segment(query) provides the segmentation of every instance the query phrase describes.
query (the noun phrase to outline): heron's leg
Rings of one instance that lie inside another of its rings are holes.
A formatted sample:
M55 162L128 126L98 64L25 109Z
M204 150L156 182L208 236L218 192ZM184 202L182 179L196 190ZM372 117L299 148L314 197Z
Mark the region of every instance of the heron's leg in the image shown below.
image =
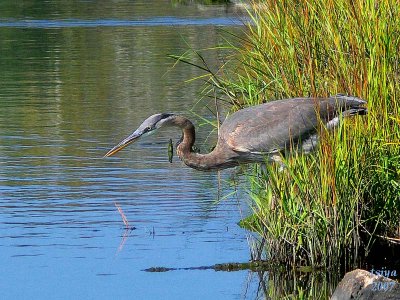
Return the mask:
M261 163L260 164L260 168L261 174L268 174L267 163L268 162L263 162Z
M286 169L286 167L285 163L284 163L281 155L279 154L275 154L271 156L271 160L278 164L279 166L279 172L281 172Z

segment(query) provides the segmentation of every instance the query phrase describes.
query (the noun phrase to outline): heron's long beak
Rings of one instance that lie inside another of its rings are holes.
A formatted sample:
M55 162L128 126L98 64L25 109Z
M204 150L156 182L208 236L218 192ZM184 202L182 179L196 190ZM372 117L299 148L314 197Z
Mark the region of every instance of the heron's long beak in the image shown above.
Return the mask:
M108 157L113 155L137 140L141 137L143 133L141 132L136 131L122 141L117 145L115 146L109 151L104 155L104 157Z

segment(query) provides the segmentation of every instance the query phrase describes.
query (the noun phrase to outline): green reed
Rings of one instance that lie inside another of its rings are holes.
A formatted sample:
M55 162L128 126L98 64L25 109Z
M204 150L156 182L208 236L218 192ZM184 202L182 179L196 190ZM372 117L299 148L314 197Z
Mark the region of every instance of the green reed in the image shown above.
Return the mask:
M256 166L248 175L251 184L250 193L254 203L254 215L244 223L260 234L266 242L266 249L269 257L283 263L297 265L330 266L344 261L348 264L353 264L361 257L365 256L376 238L394 237L400 225L400 83L400 4L394 0L373 1L329 0L301 1L286 0L280 1L267 0L255 4L249 14L252 21L247 27L243 35L232 35L226 40L231 53L229 61L217 72L209 73L209 93L229 102L234 110L272 100L300 96L325 96L343 93L358 96L368 101L369 114L344 120L343 125L334 132L327 132L322 124L320 129L321 139L320 147L313 154L305 156L299 153L283 158L287 168L281 172L278 165L269 164L265 171Z

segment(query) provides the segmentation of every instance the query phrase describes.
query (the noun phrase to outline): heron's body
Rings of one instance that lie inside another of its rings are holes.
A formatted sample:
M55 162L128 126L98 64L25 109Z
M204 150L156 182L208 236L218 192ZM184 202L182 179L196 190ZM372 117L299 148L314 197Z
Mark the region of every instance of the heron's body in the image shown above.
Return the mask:
M345 117L353 115L366 113L365 101L351 96L338 95L327 98L296 98L273 101L263 104L246 108L238 111L227 118L221 126L217 144L213 151L207 154L202 154L191 152L195 139L195 127L189 120L182 116L171 114L157 114L150 117L131 135L107 153L106 156L110 156L135 140L143 134L163 126L176 126L181 128L183 133L182 141L177 147L177 153L186 165L196 169L205 170L222 169L236 166L243 163L261 162L268 158L273 160L283 151L300 150L308 152L314 148L318 138L318 127L322 123L329 129L336 127L341 115Z

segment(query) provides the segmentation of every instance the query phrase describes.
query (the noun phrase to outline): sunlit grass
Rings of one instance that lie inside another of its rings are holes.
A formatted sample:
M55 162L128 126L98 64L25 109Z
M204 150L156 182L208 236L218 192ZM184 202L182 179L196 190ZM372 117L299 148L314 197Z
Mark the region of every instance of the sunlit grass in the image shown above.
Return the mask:
M309 1L279 1L267 0L254 6L254 10L249 11L252 23L246 27L244 35L232 35L225 41L233 54L218 72L210 72L208 77L209 87L208 94L231 104L232 110L272 100L300 96L324 96L345 93L368 100L368 115L346 119L343 125L334 133L328 132L321 126L320 133L322 137L321 145L315 153L305 156L300 153L284 158L287 168L280 173L278 165L268 165L265 172L256 166L248 175L251 186L250 193L254 203L254 214L246 224L261 235L266 241L266 251L269 257L285 264L321 266L332 266L343 262L347 265L352 265L365 256L377 236L395 237L400 218L400 80L400 5L396 0L377 1L323 0Z
M317 152L310 156L294 155L286 160L287 169L280 173L277 166L269 166L266 174L261 174L257 169L251 178L255 214L258 225L256 229L268 241L267 250L270 257L284 263L328 266L344 260L350 264L366 254L376 235L393 236L399 224L400 200L400 124L399 120L400 62L400 5L395 1L353 1L341 0L304 2L290 1L265 1L263 5L258 5L251 14L254 25L248 27L244 47L238 48L240 64L235 71L224 77L226 86L230 86L242 99L243 105L250 105L273 99L300 96L326 96L340 92L358 96L368 100L369 116L350 119L335 133L321 132L323 139Z

